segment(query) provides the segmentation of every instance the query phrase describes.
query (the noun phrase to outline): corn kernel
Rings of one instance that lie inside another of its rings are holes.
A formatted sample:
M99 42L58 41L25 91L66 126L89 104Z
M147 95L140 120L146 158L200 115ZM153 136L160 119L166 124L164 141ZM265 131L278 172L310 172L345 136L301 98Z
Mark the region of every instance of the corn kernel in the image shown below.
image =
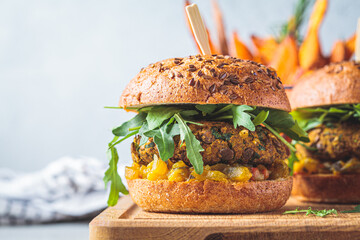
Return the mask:
M189 170L187 169L172 169L169 174L168 179L169 181L173 181L177 182L184 181L189 177Z
M227 178L225 174L219 171L208 171L206 177L207 179L215 181L227 181Z
M193 178L194 179L199 181L203 181L207 179L206 177L208 170L207 171L204 167L204 170L202 174L200 175L195 172L195 170L192 170L191 174L190 174Z
M207 170L205 171L210 171L211 169L212 168L208 165L207 165L205 166L204 167L204 171Z
M248 137L248 130L244 129L240 131L239 134L242 139L243 137L243 139Z
M318 169L318 164L319 162L317 160L307 157L308 158L304 158L304 166L306 169L308 173L313 173L317 171Z
M147 167L149 171L147 175L147 179L149 180L153 180L166 179L168 171L167 164L156 156L155 154L154 156L154 161L151 162Z
M228 167L228 168L224 170L227 175L232 181L241 182L246 182L250 180L252 176L252 174L248 168L243 166L238 166L240 167Z
M300 162L294 162L293 169L294 173L302 173L303 171L304 166L304 162L302 161L298 161Z
M140 170L140 177L144 179L148 178L147 177L148 170L146 166L145 165L141 165Z
M260 144L260 143L259 139L256 139L256 138L252 141L254 145L256 145Z
M140 164L136 163L138 162L133 162L132 167L139 169L140 169Z
M138 168L134 167L125 167L125 175L126 179L133 180L131 179L136 179L140 178L140 172Z
M187 167L187 166L183 161L179 161L175 163L174 163L172 167L174 169L178 168Z
M147 166L147 172L150 172L152 170L154 163L154 161L150 162Z

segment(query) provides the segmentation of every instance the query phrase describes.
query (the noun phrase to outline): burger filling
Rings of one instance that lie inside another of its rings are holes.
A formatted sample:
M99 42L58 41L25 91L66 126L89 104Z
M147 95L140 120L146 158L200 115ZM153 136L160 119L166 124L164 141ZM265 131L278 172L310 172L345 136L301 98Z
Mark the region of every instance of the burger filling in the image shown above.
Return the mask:
M166 179L172 181L176 181L203 180L208 179L218 181L233 181L238 182L257 181L280 178L288 176L288 168L286 164L283 160L288 156L288 149L276 136L263 126L257 126L254 131L250 131L244 127L235 128L232 124L225 122L200 122L202 125L189 124L190 129L204 150L201 154L205 166L202 174L197 174L191 164L186 153L186 143L182 142L179 136L175 136L173 140L175 144L174 154L167 163L158 163L160 157L158 149L152 137L145 144L140 146L141 136L136 136L131 146L132 157L134 162L132 167L127 168L126 175L127 179L142 178L152 180Z
M292 154L296 149L280 135L285 134L294 140L309 141L306 132L301 129L289 113L279 110L243 105L221 104L216 105L174 104L129 109L139 112L134 118L113 129L114 138L109 144L108 152L109 166L104 178L105 183L111 182L110 195L108 205L114 205L117 201L119 191L126 195L127 191L117 172L117 164L120 159L115 146L128 138L136 136L131 146L132 157L134 162L132 166L126 168L126 179L138 179L180 181L201 181L205 180L239 182L258 181L283 178L289 175L288 167L284 161L288 155L288 148Z
M308 133L310 142L306 144L302 143L295 145L298 151L296 155L299 161L294 164L294 173L309 174L325 173L342 174L360 173L360 104L355 105L342 105L329 108L307 109L300 109L295 113L303 119L299 118L302 124L308 125Z

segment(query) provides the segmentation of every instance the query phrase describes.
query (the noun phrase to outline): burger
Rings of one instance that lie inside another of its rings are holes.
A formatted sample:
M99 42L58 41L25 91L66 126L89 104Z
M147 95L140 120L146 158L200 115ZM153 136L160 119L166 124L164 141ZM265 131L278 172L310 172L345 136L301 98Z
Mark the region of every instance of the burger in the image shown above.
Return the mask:
M291 105L295 110L291 113L299 123L309 134L310 142L295 145L298 151L296 155L299 161L294 163L294 184L292 194L300 200L316 202L347 203L360 203L360 197L360 103L360 64L351 61L332 64L324 67L303 78L292 90L290 98Z
M120 99L119 108L138 113L134 118L113 129L114 139L110 142L108 152L110 163L104 178L106 184L111 180L111 187L108 205L116 204L120 192L126 194L126 189L117 173L117 164L119 157L115 146L130 137L134 137L131 147L132 166L126 167L125 175L130 194L134 202L144 210L156 212L210 213L250 213L270 211L282 207L291 195L292 179L289 175L289 169L285 161L290 151L296 150L280 134L285 134L295 140L307 140L307 135L297 124L289 113L290 105L282 84L275 71L260 64L227 56L215 55L198 55L182 58L173 58L161 61L142 69L138 75L132 79L123 92Z

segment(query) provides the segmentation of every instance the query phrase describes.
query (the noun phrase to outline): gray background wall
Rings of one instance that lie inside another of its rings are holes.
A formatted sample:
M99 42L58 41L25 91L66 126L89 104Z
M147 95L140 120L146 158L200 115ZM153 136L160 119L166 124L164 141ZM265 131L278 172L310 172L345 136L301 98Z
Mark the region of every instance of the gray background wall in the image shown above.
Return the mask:
M107 1L83 0L47 1L43 0L21 1L0 1L0 166L21 171L33 171L62 156L88 156L95 157L106 163L105 150L108 141L112 138L110 129L132 116L120 110L107 110L102 106L116 106L120 95L128 81L144 66L161 59L178 56L185 56L197 53L184 21L183 0L159 0ZM237 29L241 37L249 43L248 36L253 33L264 36L271 33L271 29L289 18L296 0L281 0L273 1L265 0L245 1L219 0L224 15L228 32ZM352 0L330 0L330 7L321 31L321 38L325 52L329 52L334 40L348 38L355 30L360 10L360 1ZM211 3L206 0L196 1L210 30L215 28L211 16ZM129 141L119 146L121 161L130 162Z

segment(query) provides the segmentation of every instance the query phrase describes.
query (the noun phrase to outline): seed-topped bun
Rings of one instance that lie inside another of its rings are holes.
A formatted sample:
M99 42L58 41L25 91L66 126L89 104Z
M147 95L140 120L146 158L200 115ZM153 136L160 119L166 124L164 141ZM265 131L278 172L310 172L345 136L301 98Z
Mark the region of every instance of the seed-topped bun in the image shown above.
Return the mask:
M353 61L337 63L328 65L306 76L302 79L299 82L293 89L291 93L290 100L292 109L321 106L341 104L349 104L360 103L360 64Z
M145 68L134 78L129 83L122 94L120 100L119 105L124 108L131 107L140 107L149 105L168 104L231 104L257 106L290 111L290 105L279 77L277 76L276 72L260 64L227 56L215 55L211 56L197 55L184 58L172 58L152 64Z

